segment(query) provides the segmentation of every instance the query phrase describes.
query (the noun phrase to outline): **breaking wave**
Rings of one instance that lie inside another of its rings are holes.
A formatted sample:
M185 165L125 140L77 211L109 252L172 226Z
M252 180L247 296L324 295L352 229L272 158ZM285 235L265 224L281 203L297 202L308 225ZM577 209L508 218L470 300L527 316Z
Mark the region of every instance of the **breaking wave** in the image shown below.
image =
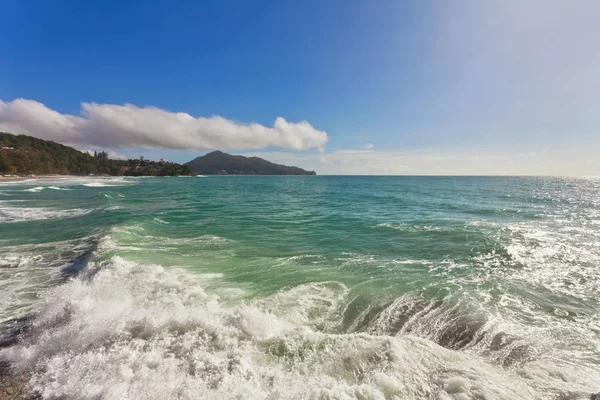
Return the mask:
M497 325L488 315L461 303L429 302L404 296L377 311L361 332L351 332L343 329L343 320L354 297L346 286L337 282L315 282L281 290L269 296L227 306L230 291L225 289L208 294L203 287L207 279L222 279L220 274L207 276L180 269L137 263L113 255L110 259L90 261L77 278L48 291L34 309L35 317L22 341L0 353L16 372L28 371L31 375L29 390L45 398L247 398L262 399L266 398L475 399L526 399L562 396L577 398L599 390L598 371L583 371L580 366L543 357L544 353L529 350L522 339L496 330L488 339L485 334ZM514 358L511 369L502 368L502 357L489 357L490 351ZM112 241L107 236L101 249L112 247Z
M156 265L141 265L116 257L99 264L91 264L85 272L87 279L82 277L49 291L36 311L37 316L26 338L3 353L18 371L33 370L29 388L47 398L222 398L312 397L317 398L383 398L395 396L406 398L531 398L531 391L516 375L495 369L476 357L442 348L430 341L413 337L374 336L365 333L337 334L315 329L315 318L326 321L341 305L345 288L335 283L309 284L276 294L259 302L229 308L221 306L218 295L205 294L198 278L177 270L168 270Z

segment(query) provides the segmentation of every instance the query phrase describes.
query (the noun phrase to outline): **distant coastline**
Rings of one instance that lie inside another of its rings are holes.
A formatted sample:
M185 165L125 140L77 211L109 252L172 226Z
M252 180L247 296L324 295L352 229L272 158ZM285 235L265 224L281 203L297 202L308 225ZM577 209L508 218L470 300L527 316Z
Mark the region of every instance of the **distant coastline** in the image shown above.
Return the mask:
M218 150L196 158L184 164L187 167L194 173L205 175L316 175L316 171L308 171L298 167L276 164L258 157L247 157L239 155L231 155Z
M206 175L316 175L316 171L308 171L298 167L276 164L258 157L248 157L228 154L217 150L183 164L174 163L161 159L157 161L143 158L123 160L111 159L105 151L84 152L58 143L29 136L0 132L0 170L1 180L17 180L34 175L38 177L51 176L179 176Z

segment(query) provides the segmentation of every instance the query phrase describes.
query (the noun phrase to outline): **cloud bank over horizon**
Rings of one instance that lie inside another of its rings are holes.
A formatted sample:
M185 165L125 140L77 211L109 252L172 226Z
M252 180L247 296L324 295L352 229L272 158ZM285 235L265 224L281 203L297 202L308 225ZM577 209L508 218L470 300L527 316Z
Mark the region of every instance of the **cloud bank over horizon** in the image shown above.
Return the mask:
M515 176L519 175L540 176L599 176L600 162L594 149L568 148L553 148L543 147L536 150L523 152L507 149L472 149L468 150L450 149L424 149L416 151L398 151L352 150L346 149L323 153L299 153L279 151L243 153L247 156L256 156L266 158L273 162L314 170L321 175L430 175L441 176L446 175L495 176Z
M171 112L155 107L140 107L130 104L121 105L89 103L81 102L81 116L63 114L49 108L37 101L24 99L16 99L9 102L0 101L0 131L29 135L70 145L79 148L93 146L111 149L118 148L159 148L181 150L234 149L261 149L269 147L297 150L322 149L328 139L327 133L314 128L306 121L295 123L286 121L283 117L276 118L271 128L257 123L240 123L219 116L205 117L196 117L184 112Z
M59 113L34 100L17 99L9 102L0 101L0 131L26 134L76 147L82 151L93 153L92 149L104 148L113 159L137 158L141 154L150 159L168 158L174 161L185 162L194 157L193 151L214 149L239 150L245 155L261 157L273 162L315 170L320 174L383 175L565 175L577 176L598 174L600 163L593 146L576 142L556 144L540 143L537 147L525 146L494 146L483 149L456 147L452 148L444 147L399 150L391 148L377 150L373 142L326 151L322 148L328 140L327 133L313 128L308 122L290 123L282 118L277 118L272 128L255 123L243 124L217 116L196 118L186 113L175 113L152 107L141 108L130 104L121 105L82 103L81 117Z

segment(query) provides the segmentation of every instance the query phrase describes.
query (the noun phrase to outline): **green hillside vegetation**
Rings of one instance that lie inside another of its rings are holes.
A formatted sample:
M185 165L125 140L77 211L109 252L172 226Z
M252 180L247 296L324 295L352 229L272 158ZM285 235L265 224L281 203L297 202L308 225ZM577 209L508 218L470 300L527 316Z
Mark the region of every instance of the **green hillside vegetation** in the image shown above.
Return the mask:
M291 167L273 163L258 157L246 157L238 155L232 155L219 151L214 151L203 156L197 158L184 164L190 168L194 173L208 175L316 175L315 171L309 171L296 167Z
M0 132L0 174L39 175L47 174L96 175L129 176L163 176L190 175L191 171L189 167L165 161L151 161L143 159L117 160L109 159L106 152L96 153L92 155L61 144L24 135L17 135Z

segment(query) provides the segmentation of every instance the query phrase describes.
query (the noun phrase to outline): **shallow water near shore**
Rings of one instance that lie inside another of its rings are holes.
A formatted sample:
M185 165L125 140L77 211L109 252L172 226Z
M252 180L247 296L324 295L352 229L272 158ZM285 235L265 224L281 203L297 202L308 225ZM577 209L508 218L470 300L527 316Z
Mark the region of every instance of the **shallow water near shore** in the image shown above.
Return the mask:
M9 362L14 373L30 375L29 391L45 398L163 399L167 398L462 399L588 399L600 390L600 179L575 178L451 177L212 176L200 178L79 178L0 182L0 336L12 338L0 351L0 361Z

